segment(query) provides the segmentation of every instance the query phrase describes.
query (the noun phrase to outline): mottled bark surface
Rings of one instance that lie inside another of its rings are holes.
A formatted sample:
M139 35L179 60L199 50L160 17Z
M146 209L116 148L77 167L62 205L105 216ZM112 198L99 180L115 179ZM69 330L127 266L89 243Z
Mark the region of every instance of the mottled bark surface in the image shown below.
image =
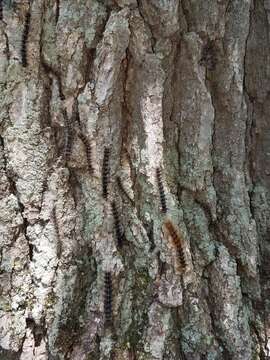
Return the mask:
M0 360L38 360L53 359L96 360L103 359L132 360L268 359L270 355L270 283L270 135L269 0L86 0L32 0L29 38L27 42L28 67L21 65L21 41L28 4L22 1L3 1L3 18L0 22L0 249ZM169 216L178 227L185 243L188 269L182 277L176 269L172 249L164 229L156 176L156 167L161 167ZM112 272L113 329L104 326L104 272ZM107 202L102 194L103 162L104 147L110 148L110 166ZM118 220L118 236L125 229L124 244L120 247L115 234ZM116 203L117 210L112 211L111 201Z

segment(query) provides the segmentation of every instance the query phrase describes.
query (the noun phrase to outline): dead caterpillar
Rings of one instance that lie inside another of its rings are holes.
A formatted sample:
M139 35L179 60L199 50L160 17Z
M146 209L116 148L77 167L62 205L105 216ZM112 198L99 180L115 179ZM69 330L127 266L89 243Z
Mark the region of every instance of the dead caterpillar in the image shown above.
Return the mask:
M3 20L3 7L2 0L0 0L0 20Z
M110 149L109 147L105 147L104 152L103 162L102 175L102 193L103 197L107 200L108 194L108 187L110 171L109 162L110 153Z
M117 185L120 191L130 202L133 207L135 207L135 203L133 199L131 199L131 198L124 187L121 180L120 176L117 176L116 179Z
M88 170L90 174L91 175L92 175L94 171L92 163L92 151L91 146L87 137L82 133L80 133L79 136L84 144L86 151L87 164Z
M170 236L173 245L176 250L179 263L180 271L185 272L187 268L187 264L185 252L183 242L183 240L178 229L177 228L169 218L164 221L164 225Z
M163 213L167 213L167 211L166 198L163 184L162 180L162 176L160 168L157 168L156 171L157 182L159 191L161 206L161 210Z
M104 279L104 310L105 322L105 326L111 326L112 324L112 316L113 310L112 303L113 297L112 286L112 282L111 273L109 272L105 272Z
M21 48L21 57L22 65L23 67L27 67L28 63L27 54L27 48L28 38L30 27L31 13L29 9L26 14L23 33L22 35Z
M116 235L117 243L119 248L122 248L124 239L124 232L122 227L121 224L117 207L117 206L114 200L111 204L113 216L114 218L114 226Z

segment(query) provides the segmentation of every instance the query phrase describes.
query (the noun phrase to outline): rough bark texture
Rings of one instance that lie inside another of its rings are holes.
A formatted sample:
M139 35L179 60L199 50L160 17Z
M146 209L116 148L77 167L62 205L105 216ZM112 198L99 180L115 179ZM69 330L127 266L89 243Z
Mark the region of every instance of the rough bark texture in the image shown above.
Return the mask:
M3 1L3 18L0 22L0 136L0 360L39 360L52 359L97 360L101 359L134 360L185 360L216 359L249 360L269 358L270 312L270 135L269 0L84 0L32 0L30 26L27 43L28 67L21 67L21 40L28 6L26 1ZM184 239L188 268L184 275L179 274L173 260L173 248L164 229L156 176L156 167L161 168L169 216ZM103 155L105 146L110 149L109 166L104 175ZM111 301L113 308L113 327L105 326L104 304L109 321ZM103 289L105 273L112 273L112 295L107 275L107 289ZM108 186L108 200L102 195L104 178ZM124 237L122 247L115 235Z

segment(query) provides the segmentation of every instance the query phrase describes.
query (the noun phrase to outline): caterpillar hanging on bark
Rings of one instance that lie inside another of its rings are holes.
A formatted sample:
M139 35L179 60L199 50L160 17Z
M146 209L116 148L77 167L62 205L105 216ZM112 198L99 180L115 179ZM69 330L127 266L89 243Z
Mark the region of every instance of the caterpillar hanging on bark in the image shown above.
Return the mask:
M85 147L86 151L87 164L88 170L90 175L93 175L94 171L94 169L92 163L92 150L91 145L87 137L81 132L80 131L79 135Z
M181 272L185 272L187 269L187 263L186 256L184 248L184 242L181 235L179 230L173 223L169 218L164 221L164 225L170 237L173 246L176 251L177 255L178 264L178 268Z
M103 197L107 200L108 194L108 186L110 174L109 158L110 156L110 149L109 147L105 147L104 152L103 162L102 173L102 193Z
M72 132L71 123L68 117L67 113L65 109L64 108L62 112L64 119L65 124L64 127L64 135L65 139L64 141L63 158L65 162L66 163L67 163L70 157L72 148Z
M134 201L129 195L127 191L124 187L121 179L120 176L117 176L116 179L117 185L119 189L119 190L129 201L133 207L135 207L135 203Z
M57 256L59 259L62 251L61 246L61 244L60 235L58 222L57 219L56 211L56 207L54 206L52 210L52 220L55 232L57 247Z
M56 25L57 23L59 18L60 8L60 0L56 0L56 6L55 19Z
M111 327L113 322L113 296L112 281L111 272L105 272L104 279L104 307L105 327Z
M111 204L114 221L114 225L117 242L118 247L121 248L122 248L124 240L124 233L123 229L121 225L120 218L117 207L117 206L114 200Z
M161 210L163 213L167 213L167 209L166 198L163 184L162 177L161 169L159 168L157 168L156 171L156 175L159 192L161 205Z
M27 67L28 63L27 48L28 42L28 38L30 27L31 14L30 9L29 9L26 14L25 20L23 33L22 33L21 52L21 59L22 65L23 67Z
M3 20L3 2L4 1L0 0L0 20Z

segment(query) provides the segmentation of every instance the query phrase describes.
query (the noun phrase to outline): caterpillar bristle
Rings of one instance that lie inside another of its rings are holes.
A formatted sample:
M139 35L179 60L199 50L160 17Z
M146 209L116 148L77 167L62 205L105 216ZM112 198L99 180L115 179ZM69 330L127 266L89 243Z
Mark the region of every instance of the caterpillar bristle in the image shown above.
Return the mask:
M26 14L25 20L23 33L22 33L21 52L21 57L22 65L23 67L27 67L28 63L27 48L29 31L30 29L30 27L31 13L29 9Z
M120 219L116 203L114 200L111 204L114 221L114 225L117 242L118 247L121 248L122 248L124 240L124 233L123 229L121 225Z
M82 133L79 134L79 135L85 147L86 151L87 164L88 170L91 176L92 174L93 176L94 171L92 163L92 150L91 145L87 137Z
M110 149L109 147L105 147L104 150L103 164L102 171L102 195L107 201L108 193L108 186L110 174L109 158L110 156Z
M105 272L104 279L104 311L105 323L105 327L113 326L112 325L113 321L113 315L112 317L113 309L113 296L112 281L111 272Z
M169 218L164 221L164 225L171 239L173 247L175 248L177 254L178 264L178 268L183 272L185 272L187 268L187 263L186 256L184 248L184 243L179 230L173 223Z
M167 210L166 197L162 180L162 175L161 170L160 168L156 168L156 174L158 187L159 191L161 206L161 210L163 213L167 213Z
M121 179L120 176L117 176L116 179L117 185L119 189L119 190L129 201L134 208L135 204L135 203L133 199L131 199L131 198L124 187Z

